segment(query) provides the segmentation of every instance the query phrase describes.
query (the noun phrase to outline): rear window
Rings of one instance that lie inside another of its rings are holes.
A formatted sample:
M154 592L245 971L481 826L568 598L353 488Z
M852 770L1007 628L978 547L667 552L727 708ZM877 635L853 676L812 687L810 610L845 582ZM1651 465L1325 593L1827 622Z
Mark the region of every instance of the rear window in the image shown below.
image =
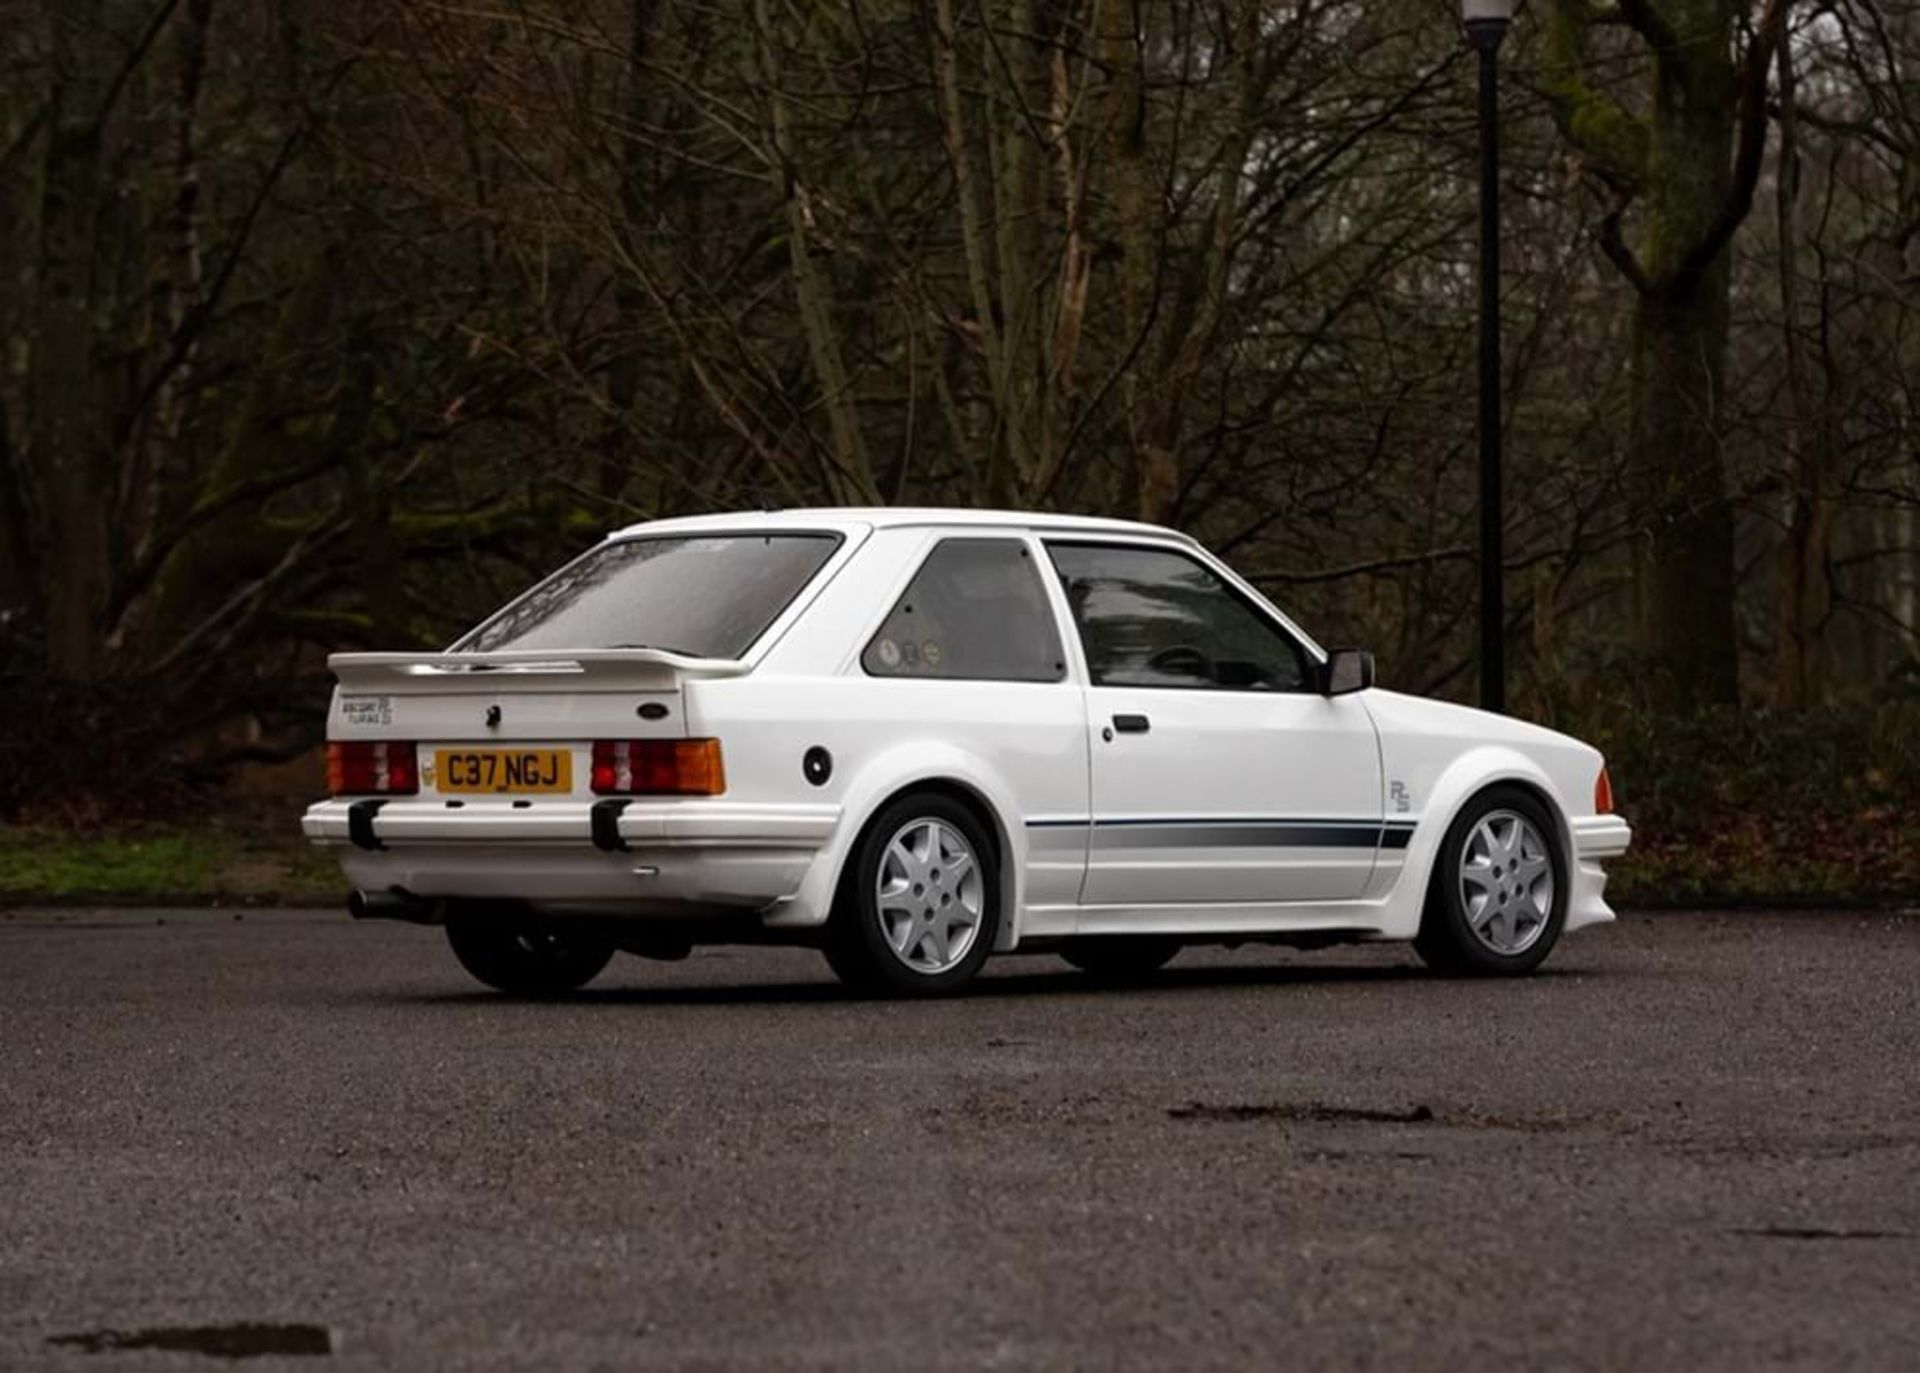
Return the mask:
M544 581L454 644L453 652L485 652L501 650L655 648L697 657L736 658L745 653L820 570L841 541L832 533L638 538L603 545Z

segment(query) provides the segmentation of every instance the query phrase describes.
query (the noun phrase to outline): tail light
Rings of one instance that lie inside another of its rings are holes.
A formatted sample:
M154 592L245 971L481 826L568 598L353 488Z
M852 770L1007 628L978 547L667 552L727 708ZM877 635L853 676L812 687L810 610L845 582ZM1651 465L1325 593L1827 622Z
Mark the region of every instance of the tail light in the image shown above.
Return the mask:
M591 786L596 794L719 795L726 787L719 740L713 739L645 739L641 740L597 740L592 747Z
M1604 763L1595 782L1594 805L1594 813L1598 815L1612 814L1614 807L1613 791L1608 769Z
M411 742L359 741L329 741L327 745L328 788L333 795L374 794L397 795L418 793L417 747Z

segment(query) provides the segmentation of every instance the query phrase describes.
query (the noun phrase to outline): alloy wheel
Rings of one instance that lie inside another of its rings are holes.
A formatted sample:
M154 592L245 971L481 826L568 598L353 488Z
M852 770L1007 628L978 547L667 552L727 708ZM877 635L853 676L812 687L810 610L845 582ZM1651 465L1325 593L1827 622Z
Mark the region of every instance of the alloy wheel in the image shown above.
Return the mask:
M951 825L934 818L917 818L900 827L886 845L876 878L875 897L885 943L898 960L916 973L937 976L963 963L978 937L985 908L985 889L979 864L967 838Z
M1468 927L1479 942L1494 953L1509 957L1524 953L1536 943L1548 927L1556 896L1549 844L1532 821L1511 809L1489 811L1469 832L1460 857L1460 896Z

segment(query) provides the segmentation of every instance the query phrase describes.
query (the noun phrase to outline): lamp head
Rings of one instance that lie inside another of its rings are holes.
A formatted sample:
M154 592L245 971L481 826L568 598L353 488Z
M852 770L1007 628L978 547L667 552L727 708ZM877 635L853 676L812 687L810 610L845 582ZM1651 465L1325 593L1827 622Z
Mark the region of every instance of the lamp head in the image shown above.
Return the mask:
M1462 13L1464 30L1469 46L1481 52L1486 60L1490 61L1500 45L1509 26L1515 6L1512 0L1462 0Z

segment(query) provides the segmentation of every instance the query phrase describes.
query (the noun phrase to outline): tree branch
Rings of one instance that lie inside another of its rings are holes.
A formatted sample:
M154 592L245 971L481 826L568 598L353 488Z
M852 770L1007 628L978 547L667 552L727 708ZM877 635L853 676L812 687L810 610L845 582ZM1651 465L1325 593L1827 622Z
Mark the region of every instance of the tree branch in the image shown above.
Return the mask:
M1685 292L1715 260L1749 213L1762 165L1768 132L1768 75L1782 34L1791 0L1768 0L1745 56L1741 76L1738 138L1731 185L1718 213L1701 238L1687 251L1666 285L1675 293Z
M1555 0L1547 17L1542 90L1549 100L1557 126L1601 180L1623 195L1632 195L1644 180L1650 134L1645 122L1625 109L1615 99L1591 86L1584 76L1580 41L1595 17L1586 0Z
M1623 218L1631 198L1623 194L1619 196L1614 207L1603 219L1599 228L1598 243L1604 253L1636 291L1644 295L1654 292L1654 284L1642 265L1624 239L1622 229Z
M163 0L135 45L115 75L95 115L93 126L96 134L106 122L126 85L145 58L178 4L180 0Z
M241 504L258 502L327 473L345 462L345 453L329 450L316 460L287 471L242 481L224 490L202 498L152 540L150 547L129 569L114 592L109 603L108 623L116 623L129 605L150 585L183 539L220 514Z
M240 219L231 246L209 288L182 321L169 340L167 352L119 422L116 438L123 442L168 380L189 356L227 290L269 197L297 152L313 131L316 119L296 129L285 138ZM348 58L330 76L325 91L330 94L358 59Z
M1663 58L1675 58L1679 56L1680 46L1677 34L1662 15L1646 0L1618 0L1618 10L1622 19L1648 42Z

